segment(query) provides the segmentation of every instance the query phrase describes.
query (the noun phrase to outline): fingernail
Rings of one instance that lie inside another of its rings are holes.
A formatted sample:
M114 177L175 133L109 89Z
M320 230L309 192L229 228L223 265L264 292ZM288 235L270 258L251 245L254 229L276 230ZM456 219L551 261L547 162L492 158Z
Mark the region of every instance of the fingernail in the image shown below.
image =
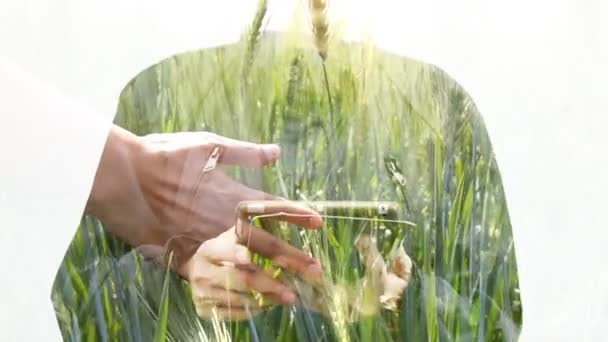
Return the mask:
M311 216L309 219L309 223L310 227L315 228L317 228L321 226L322 222L322 220L320 216L318 216L314 215L316 216Z
M296 299L295 295L291 292L290 291L286 291L282 293L281 298L285 303L290 304L294 304Z
M279 146L280 145L272 144L262 145L262 150L267 161L273 161L277 159L278 159L281 150Z
M322 271L320 265L315 263L308 266L305 271L305 277L312 280L317 280L321 277Z

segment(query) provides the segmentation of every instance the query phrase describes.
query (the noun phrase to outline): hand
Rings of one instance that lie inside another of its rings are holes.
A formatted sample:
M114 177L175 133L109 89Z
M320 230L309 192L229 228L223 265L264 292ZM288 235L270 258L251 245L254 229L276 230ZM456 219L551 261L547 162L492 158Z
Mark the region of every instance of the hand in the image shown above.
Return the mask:
M399 303L409 283L412 272L412 262L402 244L385 259L379 251L375 240L368 234L361 234L355 240L354 244L364 267L362 277L355 282L351 280L340 279L333 283L330 279L324 279L312 285L303 283L297 285L300 302L310 310L320 313L328 317L337 314L347 318L348 322L356 322L362 317L368 317L378 314L381 308L393 311L398 311Z
M166 247L173 253L178 266L190 258L201 243L217 236L234 225L235 208L240 201L272 199L271 195L250 188L228 177L222 170L222 165L234 165L250 167L261 167L276 161L280 155L280 147L273 144L265 145L239 141L204 132L194 132L155 134L139 137L115 125L109 135L94 182L86 211L100 219L106 229L135 247L146 245ZM216 167L203 173L203 169L214 151L219 152Z
M276 265L297 274L310 281L318 281L321 276L321 268L316 260L280 239L259 228L253 227L243 220L238 220L237 226L201 244L196 253L183 267L182 273L185 274L191 285L193 301L198 315L203 319L240 320L253 316L272 303L292 305L297 301L294 291L251 262L250 250L268 258ZM309 228L319 228L322 219L309 209L286 202L282 207L273 207L271 212L265 212L275 218Z
M355 245L366 268L366 272L361 280L361 284L371 289L380 304L386 309L394 311L398 309L398 303L411 278L412 267L412 263L402 244L397 248L387 264L378 249L375 240L367 234L363 234L357 238ZM352 302L361 303L360 312L369 314L375 313L376 307L375 302L370 306L366 306L363 296L361 294ZM358 293L363 293L363 289L359 289Z

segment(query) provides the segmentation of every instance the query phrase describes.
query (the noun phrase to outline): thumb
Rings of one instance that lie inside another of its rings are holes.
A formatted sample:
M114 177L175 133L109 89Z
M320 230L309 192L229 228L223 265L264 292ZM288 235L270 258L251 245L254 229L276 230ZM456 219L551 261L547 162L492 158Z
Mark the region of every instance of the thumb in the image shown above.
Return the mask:
M279 159L281 150L278 144L260 144L233 139L209 132L179 132L177 133L164 133L150 134L143 137L145 141L155 144L162 144L164 149L197 149L202 148L205 153L211 153L215 146L220 147L220 151L219 162L224 164L257 167L263 166L274 162Z
M276 144L259 144L235 140L227 138L221 138L217 144L221 148L220 163L230 165L236 165L254 167L261 167L272 163L280 158L281 150L280 146Z

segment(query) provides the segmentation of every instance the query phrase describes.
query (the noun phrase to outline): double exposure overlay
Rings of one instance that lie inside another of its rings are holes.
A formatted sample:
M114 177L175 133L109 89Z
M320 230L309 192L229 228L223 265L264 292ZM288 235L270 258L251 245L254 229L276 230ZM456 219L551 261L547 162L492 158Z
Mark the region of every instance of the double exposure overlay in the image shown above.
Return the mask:
M326 33L331 28L313 0L311 6L312 36L296 32L260 33L265 8L260 7L249 30L238 43L174 55L141 72L122 91L114 124L136 135L148 149L160 153L162 162L143 167L139 174L162 183L164 175L175 174L178 181L166 192L173 197L147 196L149 183L140 175L133 182L144 198L142 207L155 219L145 227L171 226L161 234L123 236L120 222L87 211L58 271L52 296L64 340L153 341L516 341L521 328L522 313L512 232L499 171L483 121L469 95L440 68L380 50L369 43L344 42ZM240 142L280 145L280 149L253 157L255 148ZM280 283L295 297L262 287L264 281ZM140 217L138 209L127 209L121 216L133 221ZM243 256L250 261L246 266L236 257Z

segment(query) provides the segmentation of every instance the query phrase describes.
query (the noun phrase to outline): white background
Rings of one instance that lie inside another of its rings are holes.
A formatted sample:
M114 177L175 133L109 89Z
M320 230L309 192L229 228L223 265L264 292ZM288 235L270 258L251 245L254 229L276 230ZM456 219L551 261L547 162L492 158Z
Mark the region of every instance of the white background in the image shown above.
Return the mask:
M382 47L436 64L446 70L471 93L485 119L503 176L514 232L524 307L523 341L603 341L608 320L608 272L603 261L608 260L608 227L605 222L608 161L604 135L608 122L608 61L608 4L603 0L471 1L334 1L331 6L346 22L353 37L367 33ZM117 97L126 82L147 66L172 54L237 39L256 7L254 1L162 1L0 0L0 240L3 246L0 250L0 341L52 340L60 338L49 296L54 275L84 207L107 130L115 112ZM282 27L289 23L294 1L270 0L271 27Z

